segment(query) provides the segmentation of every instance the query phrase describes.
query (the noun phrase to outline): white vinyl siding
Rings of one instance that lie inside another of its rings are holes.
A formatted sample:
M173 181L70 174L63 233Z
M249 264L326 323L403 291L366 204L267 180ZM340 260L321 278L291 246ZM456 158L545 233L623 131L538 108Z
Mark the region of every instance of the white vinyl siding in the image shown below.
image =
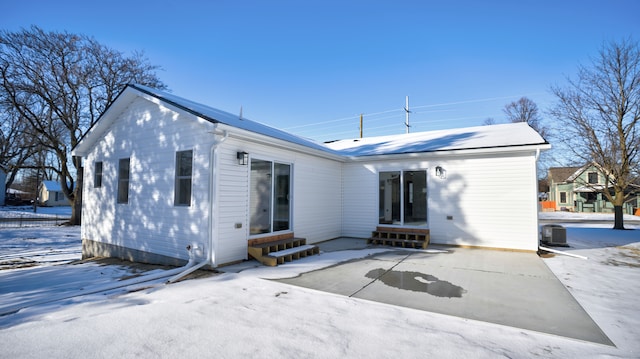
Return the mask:
M537 210L535 154L531 152L514 155L496 155L453 157L430 157L426 155L411 160L358 162L345 164L343 210L345 215L343 235L367 238L378 224L378 172L383 171L393 171L427 169L428 213L428 225L433 243L533 250L537 249ZM440 166L448 172L444 179L435 176L435 166Z
M538 242L537 227L537 206L535 157L533 153L517 156L495 155L484 157L451 159L440 163L447 171L447 179L434 179L430 182L429 213L432 242L437 243L531 250L536 250Z
M93 183L84 186L82 238L182 259L188 259L187 245L195 242L205 246L207 241L209 203L208 199L209 169L208 152L214 137L194 117L182 119L174 112L138 97L120 116L96 144L86 158L88 173L94 173L94 161L101 161L103 165L102 187L92 189ZM184 150L183 143L193 150L193 182L191 207L174 206L175 160L176 152ZM118 163L119 158L130 158L129 204L116 206ZM85 176L87 180L93 182L93 176Z
M343 225L343 235L349 237L358 237L365 238L369 237L378 224L379 214L378 195L379 191L378 184L378 171L374 165L363 163L348 163L344 165L343 182L343 212L345 217Z
M291 165L292 177L290 191L291 216L290 221L290 231L297 237L306 238L309 244L341 236L342 213L341 208L341 163L281 148L274 147L229 137L217 150L217 190L215 195L219 211L216 212L214 235L217 239L216 261L220 264L247 259L247 242L249 238L261 236L251 236L249 232L249 223L250 165L238 165L236 153L244 151L249 153L250 158L289 164Z

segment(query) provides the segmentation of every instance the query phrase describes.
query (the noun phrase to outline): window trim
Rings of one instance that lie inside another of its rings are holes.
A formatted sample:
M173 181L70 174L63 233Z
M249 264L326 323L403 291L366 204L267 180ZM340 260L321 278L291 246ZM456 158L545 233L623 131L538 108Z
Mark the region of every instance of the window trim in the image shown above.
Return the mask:
M174 206L185 207L191 206L192 199L193 177L193 151L191 148L190 150L176 151L175 168L174 193ZM187 153L190 154L189 158L190 162L189 167L189 175L180 174L180 172L182 165L180 161L185 157L180 156ZM188 180L188 197L185 202L180 202L181 198L181 193L183 188L181 184L182 184L184 180Z
M563 204L569 203L568 202L568 192L564 191L560 191L559 194L559 202ZM564 194L564 200L563 202L562 198Z

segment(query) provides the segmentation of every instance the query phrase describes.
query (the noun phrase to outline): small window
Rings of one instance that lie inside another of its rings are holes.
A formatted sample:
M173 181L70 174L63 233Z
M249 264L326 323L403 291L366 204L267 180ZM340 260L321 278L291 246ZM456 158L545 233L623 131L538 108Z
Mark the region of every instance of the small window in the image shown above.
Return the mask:
M102 186L102 167L103 163L101 161L99 162L95 162L94 179L94 188L97 188Z
M185 151L180 151L176 153L175 191L174 205L179 206L190 206L191 202L192 176L192 156L193 158L192 150Z
M597 184L598 182L598 173L596 172L589 172L588 175L588 183L591 184Z
M567 193L565 192L560 192L560 203L567 203Z
M130 158L119 159L118 183L118 187L117 202L120 203L128 203L129 188L130 168Z

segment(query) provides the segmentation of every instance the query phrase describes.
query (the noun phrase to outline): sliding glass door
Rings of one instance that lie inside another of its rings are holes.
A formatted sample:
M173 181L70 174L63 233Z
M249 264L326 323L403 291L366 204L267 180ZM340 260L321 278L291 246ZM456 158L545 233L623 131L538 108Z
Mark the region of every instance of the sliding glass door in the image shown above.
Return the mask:
M417 171L388 171L379 173L379 224L407 225L412 226L423 226L427 224L427 188L426 171L421 170Z
M251 164L250 205L250 234L260 234L286 230L290 230L290 195L291 165L262 160L252 159Z

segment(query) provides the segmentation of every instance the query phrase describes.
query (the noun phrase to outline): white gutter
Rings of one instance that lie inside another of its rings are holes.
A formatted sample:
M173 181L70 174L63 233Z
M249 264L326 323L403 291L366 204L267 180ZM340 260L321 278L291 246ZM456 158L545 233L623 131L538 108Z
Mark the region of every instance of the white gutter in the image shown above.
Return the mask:
M475 155L476 156L484 156L494 154L498 154L510 152L527 152L534 151L538 152L542 149L545 150L550 148L550 145L540 144L534 144L532 145L521 145L486 148L456 149L448 149L432 151L391 154L353 155L345 155L343 159L353 162L362 162L378 160L401 159L425 159L423 160L437 159L442 157L465 156Z
M215 136L210 151L209 172L209 200L208 237L208 244L206 248L207 255L204 261L192 266L186 265L184 271L170 278L167 282L172 283L197 270L207 265L215 267L215 255L217 236L213 236L213 232L216 227L215 219L217 182L216 178L217 172L215 169L217 153L217 147L227 139L229 135L227 129L221 132L222 137L218 137L218 133L216 133L217 123L211 133ZM192 253L198 249L197 244L193 244L188 247L190 258L189 263L196 256Z

